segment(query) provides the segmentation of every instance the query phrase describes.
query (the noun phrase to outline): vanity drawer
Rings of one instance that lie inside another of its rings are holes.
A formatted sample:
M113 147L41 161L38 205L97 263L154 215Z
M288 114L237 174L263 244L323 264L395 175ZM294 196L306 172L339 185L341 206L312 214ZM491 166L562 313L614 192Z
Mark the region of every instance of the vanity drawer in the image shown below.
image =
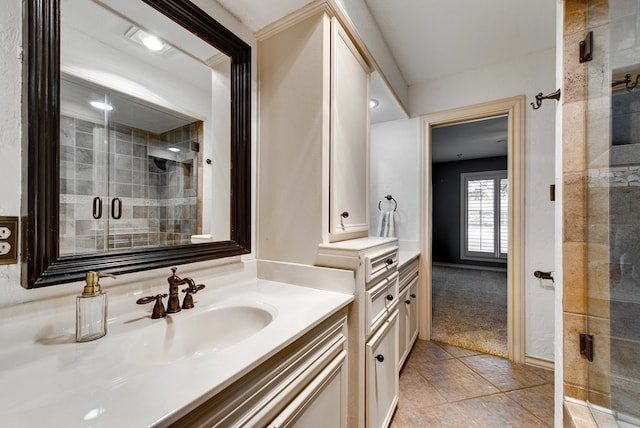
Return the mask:
M419 271L419 260L415 259L399 268L399 284L400 291L404 290L418 275Z
M398 246L387 248L375 253L373 253L364 257L365 261L365 282L369 283L393 270L396 270L398 263Z
M388 277L381 280L372 287L366 291L364 296L366 309L365 312L366 319L365 328L367 336L377 329L385 320L389 312L397 305L398 299L398 273L396 272Z

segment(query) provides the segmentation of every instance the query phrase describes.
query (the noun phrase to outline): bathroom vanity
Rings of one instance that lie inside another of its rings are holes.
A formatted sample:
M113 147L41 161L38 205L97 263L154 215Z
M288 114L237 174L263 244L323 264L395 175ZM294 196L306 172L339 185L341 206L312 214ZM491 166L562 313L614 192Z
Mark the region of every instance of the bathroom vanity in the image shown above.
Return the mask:
M398 369L402 368L418 336L418 306L419 302L418 298L419 278L419 252L399 251L399 324L398 345L399 349L398 354Z
M259 278L257 266L266 262L248 261L221 270L203 269L191 275L208 286L194 296L196 307L158 319L151 319L151 307L135 305L135 300L143 294L165 291L166 284L158 283L143 290L110 293L108 332L102 339L84 343L75 343L73 295L1 309L0 343L0 415L4 426L72 426L97 427L130 426L264 426L347 427L347 310L354 297L350 294L319 289L349 289L353 280L349 272L311 267L296 267L296 275L303 274L305 286L294 285L285 265L269 269L269 279Z
M389 426L398 399L399 377L398 369L399 351L399 308L398 242L396 238L368 237L323 245L319 246L317 260L319 265L352 270L355 276L355 301L351 306L349 313L349 426L377 428Z

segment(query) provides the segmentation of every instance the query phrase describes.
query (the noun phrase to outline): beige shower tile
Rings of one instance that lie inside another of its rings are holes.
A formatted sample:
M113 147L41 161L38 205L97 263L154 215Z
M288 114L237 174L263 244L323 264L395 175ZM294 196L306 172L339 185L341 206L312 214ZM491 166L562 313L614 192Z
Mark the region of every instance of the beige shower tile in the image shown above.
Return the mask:
M572 34L564 37L563 76L563 89L561 101L563 105L575 102L581 102L587 100L587 70L586 63L580 63L577 46L585 38L584 34Z
M592 316L588 316L587 320L588 324L589 333L594 336L594 361L589 363L589 394L590 400L593 393L597 393L601 396L605 396L610 394L611 382L611 358L610 327L610 323L608 319Z
M563 385L564 392L564 396L574 398L580 400L587 400L587 390L585 386L581 386L575 385L564 381L564 387Z
M584 33L586 30L586 20L587 0L566 0L564 3L564 34L566 35L576 33Z
M585 242L586 236L586 202L585 175L580 173L563 174L563 206L564 210L563 227L563 242Z
M587 387L587 360L579 354L580 346L579 334L586 332L586 315L573 314L565 312L563 317L564 321L564 336L563 345L564 367L564 381L575 386Z
M590 28L592 27L599 26L605 24L609 22L609 0L589 0L587 9L588 19L588 24Z
M563 172L581 172L586 169L585 146L586 142L585 125L586 117L585 102L570 102L563 105L563 121L567 126L563 126L562 133L563 167Z
M584 314L586 311L586 283L585 279L586 267L586 245L582 243L565 242L563 245L563 310L567 312Z

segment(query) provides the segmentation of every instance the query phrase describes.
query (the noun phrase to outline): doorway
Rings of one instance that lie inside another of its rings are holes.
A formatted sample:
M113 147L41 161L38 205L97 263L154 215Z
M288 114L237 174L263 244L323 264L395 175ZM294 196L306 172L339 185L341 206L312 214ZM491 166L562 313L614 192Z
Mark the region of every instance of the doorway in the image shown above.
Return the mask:
M434 341L507 358L507 288L508 222L508 117L499 116L432 127L431 149L432 193L432 318L431 337Z
M421 264L420 339L430 340L432 335L433 249L433 168L432 164L433 148L433 130L438 127L502 116L507 118L507 160L508 208L507 234L510 238L507 243L506 301L507 309L507 325L506 329L508 358L517 362L524 362L524 280L523 275L524 237L524 200L523 196L524 172L524 95L511 98L455 109L423 116L421 120L421 211L420 228Z

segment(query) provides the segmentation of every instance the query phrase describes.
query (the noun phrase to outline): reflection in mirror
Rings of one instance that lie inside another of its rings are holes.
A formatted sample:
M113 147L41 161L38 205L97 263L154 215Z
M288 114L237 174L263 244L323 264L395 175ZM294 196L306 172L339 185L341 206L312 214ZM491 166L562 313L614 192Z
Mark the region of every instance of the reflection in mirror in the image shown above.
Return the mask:
M87 270L123 273L249 253L250 249L250 46L188 0L28 0L28 153L23 170L27 173L24 209L24 243L23 284L27 289L82 279Z
M216 240L229 239L229 204L218 202L229 200L229 58L211 46L140 2L63 0L61 7L61 69L63 73L60 89L61 104L60 131L60 255L66 255L121 249L181 245L208 240L209 235ZM216 163L202 164L203 154L206 159L216 158ZM214 169L219 179L213 180Z
M202 233L202 204L198 204L198 174L203 121L149 105L108 89L63 77L61 84L60 189L60 254L64 255L127 248L187 244L191 242L191 236Z

